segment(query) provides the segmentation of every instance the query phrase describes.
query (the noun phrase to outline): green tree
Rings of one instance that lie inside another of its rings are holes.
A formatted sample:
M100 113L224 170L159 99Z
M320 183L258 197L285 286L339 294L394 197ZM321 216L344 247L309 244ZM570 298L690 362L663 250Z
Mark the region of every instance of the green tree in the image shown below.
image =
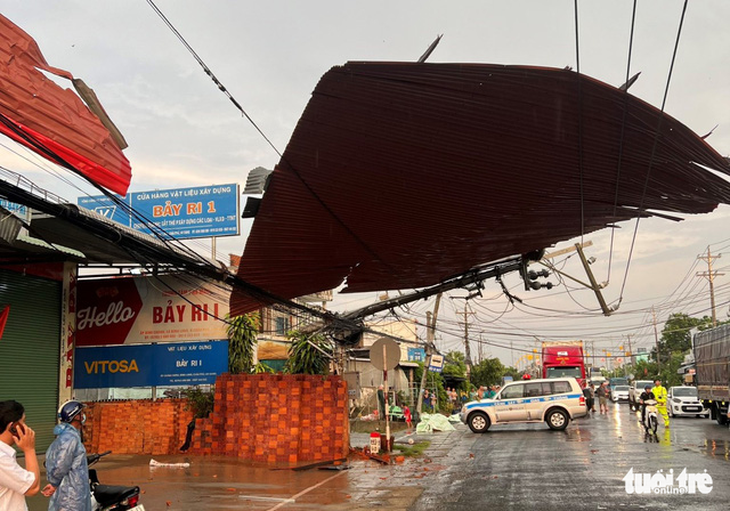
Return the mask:
M509 366L511 367L506 367L503 376L510 376L515 380L517 380L521 378L522 372L517 369L518 368L513 367Z
M647 380L655 378L657 374L657 366L656 362L645 360L639 360L634 366L632 370L636 380Z
M329 372L330 364L333 354L333 346L324 336L307 334L297 331L289 332L288 337L291 341L291 345L289 349L289 357L284 367L284 371L291 374L312 374L327 375Z
M232 318L228 317L227 335L229 340L228 356L228 370L230 374L249 373L253 370L254 350L257 340L257 335L259 328L259 313L251 313Z
M443 374L457 377L466 378L466 368L465 355L458 351L451 351L445 355L445 361L443 369Z
M665 324L659 342L659 347L660 359L662 362L670 360L672 354L678 352L685 353L689 351L691 347L691 337L690 330L696 327L703 330L711 326L712 322L711 318L707 316L700 318L695 318L683 313L674 313L670 315ZM656 360L656 348L653 352L654 359Z
M489 358L483 360L472 368L470 379L471 383L476 387L496 385L501 383L503 377L506 373L507 369L498 358Z

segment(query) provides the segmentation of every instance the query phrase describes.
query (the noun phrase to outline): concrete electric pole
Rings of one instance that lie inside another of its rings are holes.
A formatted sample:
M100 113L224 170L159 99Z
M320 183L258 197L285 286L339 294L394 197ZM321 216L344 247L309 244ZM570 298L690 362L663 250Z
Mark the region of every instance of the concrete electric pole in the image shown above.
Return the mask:
M708 268L708 272L698 272L697 276L705 277L709 282L712 319L712 325L713 327L717 326L716 312L714 290L714 277L724 275L724 273L720 273L712 270L712 263L714 259L721 257L721 254L716 256L712 256L710 248L708 245L707 250L707 255L698 256L698 259L706 261Z
M661 364L659 346L658 342L657 321L655 310L653 305L652 307L652 313L654 333L655 338L656 350L657 368L657 372L660 373L661 371Z
M468 301L466 301L464 307L464 313L456 313L464 316L464 336L465 352L466 370L467 382L470 378L472 364L470 348L469 340L468 323L468 316L476 314L468 310Z
M422 374L417 401L417 405L416 409L419 420L422 412L424 388L429 370L430 355L434 353L434 347L435 327L439 309L442 293L438 293L436 299L433 313L427 312L427 326L426 358Z

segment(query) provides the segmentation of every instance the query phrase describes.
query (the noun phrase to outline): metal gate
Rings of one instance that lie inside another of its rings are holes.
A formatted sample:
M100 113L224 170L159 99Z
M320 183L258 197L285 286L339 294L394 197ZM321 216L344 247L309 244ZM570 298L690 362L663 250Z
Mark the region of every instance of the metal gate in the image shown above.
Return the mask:
M61 287L60 282L0 269L0 310L6 306L10 306L7 322L0 343L0 400L14 399L24 405L26 412L26 421L36 432L36 450L43 453L53 440L52 430L55 424L58 399Z

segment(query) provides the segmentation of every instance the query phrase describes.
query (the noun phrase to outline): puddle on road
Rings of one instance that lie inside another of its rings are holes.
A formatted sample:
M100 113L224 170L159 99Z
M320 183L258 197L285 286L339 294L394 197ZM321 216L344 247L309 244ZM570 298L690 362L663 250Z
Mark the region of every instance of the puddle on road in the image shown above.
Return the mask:
M704 443L699 446L701 453L714 458L723 459L730 462L730 441L726 440L718 440L706 439Z
M233 458L219 457L167 457L159 461L180 462L184 461L192 463L188 468L149 468L149 456L120 456L97 465L100 480L105 484L120 485L138 485L141 489L141 503L149 510L204 509L208 511L220 511L232 509L299 511L312 509L316 511L388 507L405 508L422 493L425 481L443 473L447 466L433 462L428 458L411 458L400 464L383 466L369 460L349 459L350 470L339 471L312 469L300 471L274 470L265 466L256 466ZM46 511L49 501L43 497L29 499L30 511Z
M580 427L574 428L568 428L564 430L562 438L566 441L573 442L590 442L593 440L591 432L588 430Z

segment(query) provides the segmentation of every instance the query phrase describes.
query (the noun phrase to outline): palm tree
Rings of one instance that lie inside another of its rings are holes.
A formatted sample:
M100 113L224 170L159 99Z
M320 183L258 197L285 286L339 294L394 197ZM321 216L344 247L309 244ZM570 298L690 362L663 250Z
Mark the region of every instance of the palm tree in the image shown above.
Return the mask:
M229 341L229 353L228 370L230 374L251 373L253 369L254 354L254 350L257 340L257 335L259 328L259 313L250 313L244 315L228 318L229 322L227 329L227 334Z
M332 345L324 336L307 334L297 331L289 332L289 337L292 343L289 349L289 358L286 363L285 368L285 372L292 374L314 374L325 375L329 374L330 362L333 356L333 349Z

